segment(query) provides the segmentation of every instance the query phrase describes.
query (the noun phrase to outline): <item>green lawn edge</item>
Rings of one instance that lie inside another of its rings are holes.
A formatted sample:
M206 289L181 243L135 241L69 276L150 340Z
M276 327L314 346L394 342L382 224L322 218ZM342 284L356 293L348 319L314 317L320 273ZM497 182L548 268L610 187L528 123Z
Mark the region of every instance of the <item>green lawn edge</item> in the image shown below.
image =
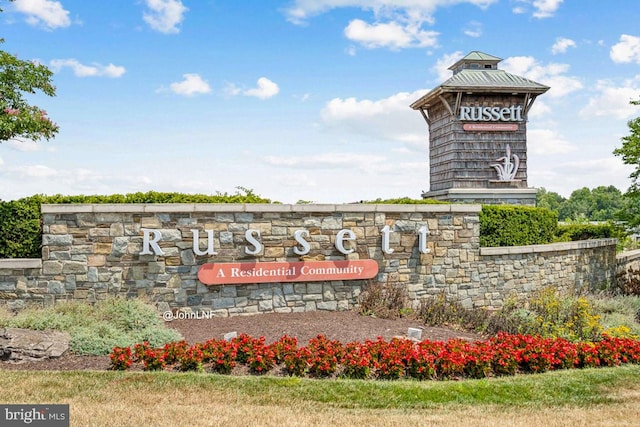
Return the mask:
M8 403L30 401L62 402L80 395L97 403L144 390L157 393L171 393L178 389L202 394L231 395L255 404L289 406L304 402L313 402L337 408L360 409L426 409L446 406L479 405L518 407L580 407L618 402L621 390L640 390L640 365L625 365L612 368L555 371L549 373L464 381L386 381L331 379L322 380L292 377L229 376L201 373L81 371L3 371L0 377L0 386L5 392L4 400ZM29 382L29 389L14 387L25 382Z

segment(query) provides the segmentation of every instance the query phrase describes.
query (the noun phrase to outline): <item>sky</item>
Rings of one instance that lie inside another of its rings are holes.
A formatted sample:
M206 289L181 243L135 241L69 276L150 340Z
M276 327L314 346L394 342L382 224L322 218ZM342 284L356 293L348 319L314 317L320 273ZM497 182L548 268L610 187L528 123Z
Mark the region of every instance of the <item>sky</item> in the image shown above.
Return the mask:
M278 202L350 203L355 201L407 197L416 198L429 189L428 127L421 115L408 106L453 75L447 68L469 52L480 51L503 59L498 68L551 87L547 93L538 97L529 115L527 142L528 185L568 196L578 188L614 185L625 192L633 169L611 153L630 132L626 122L640 115L640 107L628 103L640 97L640 2L634 0L189 0L0 0L0 37L6 39L1 48L25 60L35 60L53 70L57 96L28 95L29 102L45 109L61 129L53 140L36 142L13 140L0 143L0 200L11 200L36 194L107 194L155 191L209 194L234 193L241 187Z

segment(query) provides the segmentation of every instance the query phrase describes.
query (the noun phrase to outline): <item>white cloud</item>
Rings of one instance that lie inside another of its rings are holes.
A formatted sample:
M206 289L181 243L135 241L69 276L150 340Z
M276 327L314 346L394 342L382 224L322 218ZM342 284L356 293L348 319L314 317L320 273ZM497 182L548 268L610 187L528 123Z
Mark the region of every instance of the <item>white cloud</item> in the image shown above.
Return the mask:
M589 99L588 103L579 113L581 117L602 117L613 116L619 119L628 119L633 117L640 112L640 107L630 104L629 101L636 99L640 90L640 74L635 79L629 80L622 86L618 87L614 86L611 82L602 80L596 84L597 95Z
M25 152L31 152L46 151L44 150L51 152L56 150L53 146L44 144L42 142L38 142L30 140L21 140L13 139L4 142L8 147L16 151Z
M510 57L501 62L500 67L505 70L514 74L525 77L532 80L551 87L547 94L550 97L562 97L583 87L582 82L575 77L563 75L570 69L568 64L551 63L546 65L539 64L533 57L527 56L521 56L517 57Z
M576 47L576 43L572 40L567 38L557 38L555 43L554 44L551 49L552 53L552 54L565 53L569 47L573 47L574 48Z
M152 182L147 176L136 174L124 174L111 170L105 172L97 169L54 167L44 164L12 164L0 170L0 181L2 185L0 189L0 198L10 200L34 194L109 194L140 191L148 191ZM171 177L177 181L177 177Z
M559 7L564 0L534 0L533 5L536 10L533 14L534 17L539 18L545 18L552 17Z
M567 197L575 190L582 187L593 188L603 185L612 185L624 191L629 185L628 175L633 170L630 166L624 165L620 159L613 156L587 159L580 159L575 156L558 157L562 161L550 162L547 157L532 155L528 164L529 174L529 185L537 187L543 187ZM533 174L532 168L536 170Z
M524 14L529 12L532 6L534 10L532 14L535 18L548 18L553 16L564 0L514 0L518 3L512 8L512 13L517 14Z
M69 12L64 8L60 2L51 0L16 0L14 3L15 10L26 15L26 19L29 24L34 26L41 25L48 29L52 30L56 28L62 28L70 26L71 22L69 18Z
M439 84L443 82L452 77L452 71L447 69L461 59L464 55L461 51L457 51L450 54L446 54L436 61L436 65L432 69L437 75L437 83Z
M18 168L12 168L12 172L15 173L18 178L48 178L55 177L59 175L58 171L48 166L42 165L29 165Z
M527 115L529 119L533 118L542 117L552 112L552 110L548 104L543 99L537 98L532 108Z
M626 63L635 62L640 64L640 37L638 37L624 34L620 36L620 42L611 47L610 58L617 63Z
M292 6L284 10L288 20L297 24L301 24L313 16L319 15L333 9L350 7L359 8L363 10L371 10L377 18L402 15L406 18L416 21L425 22L433 22L433 14L438 8L450 6L461 3L466 3L485 8L499 0L432 0L428 1L422 0L295 0Z
M481 37L483 28L482 29L482 24L476 21L472 21L470 22L469 22L464 30L464 34L470 37L475 38Z
M438 8L447 7L466 2L484 9L498 0L432 0L428 1L420 0L295 0L292 6L285 10L288 20L296 24L304 24L310 17L321 14L333 9L353 7L372 12L374 20L373 24L360 19L355 19L351 21L344 31L345 36L350 40L357 42L368 48L387 48L396 49L416 47L429 47L436 46L437 32L424 30L422 25L435 23L434 14ZM476 30L470 34L477 34Z
M199 94L203 94L210 93L211 89L207 81L203 80L198 74L188 73L183 75L183 80L180 82L175 82L170 84L170 90L175 93L179 95L190 96L194 96Z
M272 97L278 94L280 90L277 84L265 77L260 77L257 82L257 87L243 91L244 96L249 96L256 97L260 99L267 99Z
M236 96L241 95L255 97L265 100L278 94L280 90L277 84L265 77L260 77L257 82L257 86L254 88L244 90L232 83L227 83L223 91L229 96Z
M75 59L55 59L50 61L51 68L55 73L61 70L65 67L71 68L75 76L80 77L99 77L118 78L125 74L126 70L124 67L115 65L111 63L105 66L94 62L91 66L81 64L80 62Z
M174 34L180 31L178 27L182 22L184 18L184 14L189 10L184 6L181 0L145 0L145 4L149 8L149 12L144 12L143 19L151 28L162 33L169 34Z
M403 143L410 148L423 150L428 143L427 126L419 113L411 110L409 105L429 91L422 89L411 93L403 92L378 100L358 100L354 98L334 98L325 105L321 112L321 118L325 127L331 130L364 136L368 139L375 140L385 139Z
M428 47L435 46L438 33L433 31L425 31L414 25L403 25L397 22L369 24L359 19L356 19L351 21L344 31L345 35L348 39L361 44L367 48L379 48L384 47L395 49L414 47Z
M568 153L577 149L574 145L569 142L561 135L557 131L549 129L529 129L527 132L527 148L530 153L539 155L560 154Z
M352 170L373 171L386 161L386 156L367 154L341 153L333 153L326 153L316 154L309 156L268 156L263 160L268 164L273 166L297 169L337 169L348 168Z

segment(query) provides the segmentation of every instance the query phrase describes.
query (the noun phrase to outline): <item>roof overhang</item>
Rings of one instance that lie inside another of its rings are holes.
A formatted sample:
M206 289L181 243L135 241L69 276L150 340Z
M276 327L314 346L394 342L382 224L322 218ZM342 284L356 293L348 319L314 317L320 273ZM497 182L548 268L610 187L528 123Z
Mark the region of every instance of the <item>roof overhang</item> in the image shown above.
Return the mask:
M441 85L412 103L410 107L415 110L424 109L432 105L440 102L439 97L446 93L465 93L512 94L522 94L539 95L545 93L550 87L542 86L539 88L526 88L518 86L510 87L494 87L494 88L483 86L468 86L464 87L456 86L445 86Z

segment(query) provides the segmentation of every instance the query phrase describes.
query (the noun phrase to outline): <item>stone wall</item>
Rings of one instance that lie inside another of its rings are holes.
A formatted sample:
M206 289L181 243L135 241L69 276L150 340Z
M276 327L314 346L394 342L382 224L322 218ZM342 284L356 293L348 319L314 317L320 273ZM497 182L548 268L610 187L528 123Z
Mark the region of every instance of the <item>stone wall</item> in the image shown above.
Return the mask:
M402 283L415 303L425 296L443 293L469 307L500 307L507 296L514 294L520 297L546 286L554 286L565 292L596 287L613 282L616 267L615 240L610 239L562 244L507 248L479 248L479 205L288 205L142 204L138 205L43 205L43 244L41 260L0 260L0 302L15 310L30 305L49 305L57 301L74 299L92 302L112 296L145 297L166 309L184 307L210 311L219 316L241 315L265 312L296 312L314 310L347 310L357 305L358 297L368 282ZM379 274L372 280L338 280L313 282L253 283L207 286L198 280L198 271L203 264L290 262L304 260L376 260ZM162 237L158 244L163 254L143 254L145 235L158 230ZM247 255L247 230L257 231L263 248L255 255ZM309 253L301 257L294 251L301 246L293 237L296 230L308 230ZM340 230L350 230L355 238L344 245L354 252L344 255L335 244ZM197 255L207 249L207 230L212 231L215 255ZM422 250L419 229L428 227L426 253ZM388 225L388 249L383 242L383 228ZM200 233L196 251L193 246L194 229Z

